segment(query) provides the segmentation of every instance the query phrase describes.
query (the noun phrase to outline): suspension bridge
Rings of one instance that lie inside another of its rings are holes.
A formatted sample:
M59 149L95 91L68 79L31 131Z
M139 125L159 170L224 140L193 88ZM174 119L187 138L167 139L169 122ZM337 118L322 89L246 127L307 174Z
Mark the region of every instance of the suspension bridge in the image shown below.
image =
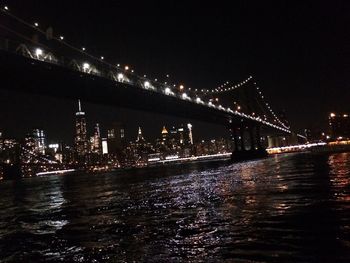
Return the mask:
M89 53L85 47L78 47L68 42L63 35L55 35L52 28L42 29L38 23L29 23L13 14L5 5L1 8L0 37L0 67L2 74L2 83L1 88L24 92L39 94L72 99L82 99L91 102L165 114L223 125L230 129L234 143L234 156L244 156L248 153L253 155L263 153L266 146L262 141L267 135L274 136L288 136L292 134L291 126L275 112L267 101L254 76L249 76L237 83L226 82L213 89L204 88L192 89L186 88L186 85L170 83L167 79L163 81L140 74L136 74L130 66L109 63L103 56L95 56Z

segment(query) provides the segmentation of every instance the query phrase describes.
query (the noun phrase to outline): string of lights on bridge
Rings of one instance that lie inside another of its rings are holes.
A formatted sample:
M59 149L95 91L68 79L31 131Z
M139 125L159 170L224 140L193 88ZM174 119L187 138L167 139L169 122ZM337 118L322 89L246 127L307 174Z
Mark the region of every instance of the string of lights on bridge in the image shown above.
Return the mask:
M254 77L250 76L244 80L240 82L230 86L230 82L228 81L216 88L212 90L200 90L205 93L217 94L232 91L249 83L254 80L253 79L253 78ZM266 101L264 96L262 92L258 86L256 86L256 82L254 82L254 86L256 87L257 92L264 104L277 122L285 128L287 129L291 128L286 125L286 124L281 121L271 107Z
M202 89L201 92L215 94L231 91L241 87L248 83L254 77L250 76L248 78L240 82L233 85L232 84L231 86L229 81L227 81L223 84L214 89L210 90L206 89Z
M112 68L116 68L119 72L113 79L118 82L128 82L127 75L133 76L139 79L143 80L142 88L157 91L153 84L157 84L164 87L163 94L177 97L175 93L171 89L171 87L177 87L181 93L180 96L181 99L197 103L243 117L260 122L271 127L290 133L289 127L288 127L279 120L268 104L264 100L264 102L274 117L282 127L261 119L260 117L252 116L238 111L234 111L229 108L225 108L221 105L216 106L210 100L206 104L196 93L197 89L194 90L196 98L192 99L187 93L183 84L179 85L173 84L172 86L169 82L160 83L157 78L153 80L147 78L147 75L140 76L135 74L134 70L127 65L125 65L123 69L120 64L114 65L106 61L104 56L97 57L87 52L87 50L84 46L80 48L74 46L68 43L63 35L58 35L60 36L51 38L75 51L79 52L99 62ZM233 90L243 86L252 80L253 76L249 76L248 78L234 85L230 85L228 81L222 85L212 90L205 89L199 90L203 93L208 94L216 94ZM46 36L46 32L40 29L39 22L29 23L11 13L8 6L4 6L1 10L6 14L29 27ZM84 73L93 74L94 66L87 62L83 62L81 66L78 66ZM40 59L44 55L44 51L40 48L35 49L35 55L34 59ZM257 87L258 92L262 99L264 98ZM187 88L188 92L191 92L191 88ZM168 79L170 75L166 75Z
M262 92L258 86L256 86L256 82L254 82L254 84L256 88L258 94L265 105L270 112L273 116L276 121L285 128L287 129L291 129L286 124L281 121L272 109L270 105L266 102L265 97L262 93Z

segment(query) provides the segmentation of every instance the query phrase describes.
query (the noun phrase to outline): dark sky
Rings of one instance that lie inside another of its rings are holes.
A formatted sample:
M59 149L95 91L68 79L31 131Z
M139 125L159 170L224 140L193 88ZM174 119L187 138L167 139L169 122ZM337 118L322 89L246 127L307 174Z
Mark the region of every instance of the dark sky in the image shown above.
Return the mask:
M249 74L254 75L273 108L277 111L284 109L294 128L300 130L306 127L325 128L327 115L331 111L349 111L350 92L348 85L350 45L350 1L263 1L209 1L126 1L34 1L12 0L7 3L13 13L30 22L39 22L41 27L52 26L56 34L63 34L66 41L78 47L84 46L93 54L98 56L102 55L110 62L130 65L140 75L146 74L161 79L168 73L174 81L184 83L187 87L212 89L225 81L239 82ZM19 136L26 129L25 125L42 125L54 139L58 137L68 138L73 129L74 102L68 102L42 97L34 97L30 103L27 96L18 97L13 94L2 93L1 114L0 118L2 129ZM86 105L86 111L90 117L89 122L99 121L106 124L113 119L122 119L133 134L138 124L143 125L146 133L151 137L159 130L163 123L168 124L185 121L167 117L95 105ZM197 135L205 137L216 136L223 132L223 128L198 123ZM51 114L56 115L57 126L48 119ZM31 109L34 114L24 115L18 114ZM17 110L12 110L9 105L17 105ZM38 112L45 108L44 114ZM18 121L24 124L18 126ZM17 121L16 127L13 121Z

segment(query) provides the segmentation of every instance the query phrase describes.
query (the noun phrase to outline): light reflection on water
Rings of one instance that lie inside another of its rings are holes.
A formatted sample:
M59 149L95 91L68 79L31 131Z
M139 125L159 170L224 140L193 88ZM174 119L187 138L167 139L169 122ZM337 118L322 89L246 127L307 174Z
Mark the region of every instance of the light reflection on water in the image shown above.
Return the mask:
M113 174L53 176L1 182L0 217L0 260L7 262L59 262L63 260L67 262L105 262L112 261L125 262L201 261L232 262L350 262L350 197L350 154L322 155L301 154L281 155L266 159L234 164L200 164L124 172Z

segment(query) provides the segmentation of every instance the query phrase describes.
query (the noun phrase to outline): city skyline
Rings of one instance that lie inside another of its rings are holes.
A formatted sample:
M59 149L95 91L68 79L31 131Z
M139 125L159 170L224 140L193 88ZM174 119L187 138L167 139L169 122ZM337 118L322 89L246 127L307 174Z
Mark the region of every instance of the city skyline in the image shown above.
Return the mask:
M52 141L62 140L73 145L74 141L72 135L74 132L74 119L75 113L78 108L77 100L66 100L47 97L45 96L31 95L32 100L28 100L28 95L19 93L10 93L6 91L0 91L0 102L0 108L7 108L13 105L25 107L21 112L7 112L7 115L0 116L1 122L0 130L7 136L17 138L24 137L29 130L38 127L45 130L49 134ZM136 135L139 126L144 127L145 136L154 141L156 138L154 134L158 134L158 129L160 132L164 125L168 126L191 122L197 129L198 136L206 140L215 137L229 137L229 134L225 128L220 126L194 120L173 117L155 113L143 113L137 111L94 104L82 101L85 111L89 116L89 121L87 124L87 130L92 130L96 122L101 125L103 133L107 133L108 126L117 121L125 124L126 136L127 140L133 140ZM35 112L35 118L28 118L23 112L31 111ZM49 106L43 111L44 100ZM207 127L211 128L209 133ZM131 131L137 130L135 134ZM152 125L148 124L152 121ZM50 117L55 115L55 118ZM57 110L60 112L58 115ZM16 125L12 122L15 121Z

